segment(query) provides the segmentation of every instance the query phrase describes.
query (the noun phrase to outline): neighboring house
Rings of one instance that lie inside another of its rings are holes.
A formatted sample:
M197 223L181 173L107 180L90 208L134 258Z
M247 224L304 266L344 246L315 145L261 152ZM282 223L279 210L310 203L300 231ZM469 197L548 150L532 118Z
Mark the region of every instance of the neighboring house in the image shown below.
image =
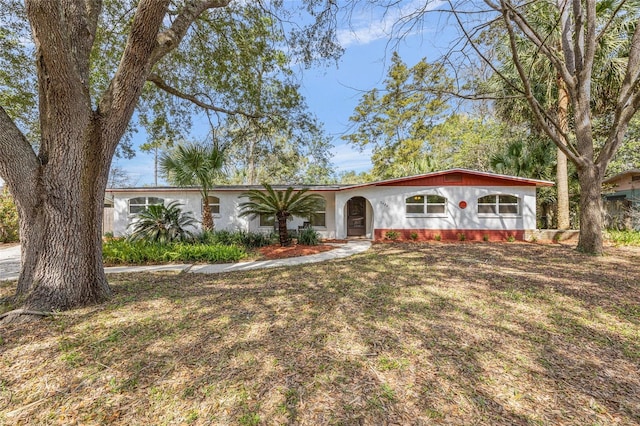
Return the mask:
M606 225L613 228L640 229L640 196L640 169L632 169L613 176L603 181L606 218Z
M290 222L289 229L309 224L324 238L338 239L357 237L378 240L384 239L389 231L395 231L402 240L417 235L418 239L431 239L438 236L444 240L459 239L463 233L466 240L502 240L512 237L523 241L526 231L534 231L536 226L536 188L540 186L553 186L552 182L459 169L355 185L293 185L295 189L305 188L324 197L326 205L311 218L296 218ZM201 219L202 201L198 188L150 187L140 188L108 189L107 195L114 203L113 231L116 236L124 235L135 214L150 205L178 200L183 205L183 211L192 211L197 219ZM262 186L214 186L208 201L214 216L215 229L269 232L273 230L273 223L262 217L251 220L239 217L239 203L245 200L240 195L248 190L262 188ZM273 186L277 190L285 189L289 186Z

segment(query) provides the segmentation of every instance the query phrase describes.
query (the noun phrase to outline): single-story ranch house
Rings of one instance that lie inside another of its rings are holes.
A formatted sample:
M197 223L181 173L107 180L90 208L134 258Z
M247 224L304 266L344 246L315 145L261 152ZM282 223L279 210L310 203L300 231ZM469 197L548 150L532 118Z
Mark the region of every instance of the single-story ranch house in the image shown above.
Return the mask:
M302 226L312 226L323 238L340 239L356 237L380 240L394 234L401 239L429 239L504 240L510 238L523 240L526 232L536 229L536 187L551 186L552 182L460 169L444 171L354 185L314 185L294 186L295 189L309 188L310 193L320 194L325 200L324 208L311 218L294 218L288 227L295 229ZM126 234L135 214L149 205L177 201L183 204L183 211L192 211L197 220L201 218L202 202L198 187L178 188L173 186L108 189L105 197L113 203L113 232L117 237ZM273 223L262 217L251 220L239 217L239 204L244 200L241 196L246 190L263 188L261 186L226 185L213 187L209 201L216 229L270 232L274 229ZM277 190L288 186L273 186Z

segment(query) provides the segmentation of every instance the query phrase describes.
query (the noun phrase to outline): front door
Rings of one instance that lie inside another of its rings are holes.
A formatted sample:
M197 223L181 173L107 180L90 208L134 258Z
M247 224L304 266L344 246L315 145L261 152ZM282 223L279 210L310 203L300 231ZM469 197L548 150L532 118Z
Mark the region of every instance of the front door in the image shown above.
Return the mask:
M354 197L347 202L347 236L364 236L366 233L366 200L362 197Z

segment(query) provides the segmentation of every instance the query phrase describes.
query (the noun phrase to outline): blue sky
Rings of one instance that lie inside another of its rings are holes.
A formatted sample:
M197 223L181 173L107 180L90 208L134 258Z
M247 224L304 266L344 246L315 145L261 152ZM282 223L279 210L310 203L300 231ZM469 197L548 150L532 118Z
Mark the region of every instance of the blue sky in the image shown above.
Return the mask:
M388 67L392 51L398 50L402 58L408 65L412 65L424 57L430 60L436 60L441 54L447 41L443 39L442 28L437 29L438 23L430 28L422 28L414 32L398 44L390 40L389 35L399 15L413 8L424 6L424 1L409 0L402 3L403 10L395 10L383 15L381 10L360 10L352 14L349 21L343 20L339 26L339 40L345 51L337 66L332 64L300 71L301 92L305 96L310 111L315 114L324 125L325 132L333 140L332 161L335 171L339 172L348 170L363 171L371 167L370 152L360 152L345 144L339 137L349 130L349 118L364 92L382 84ZM114 159L115 163L129 173L135 185L152 185L154 180L154 166L153 155L138 151L135 158L130 160ZM194 129L194 134L199 134L198 129ZM209 125L201 134L205 134Z

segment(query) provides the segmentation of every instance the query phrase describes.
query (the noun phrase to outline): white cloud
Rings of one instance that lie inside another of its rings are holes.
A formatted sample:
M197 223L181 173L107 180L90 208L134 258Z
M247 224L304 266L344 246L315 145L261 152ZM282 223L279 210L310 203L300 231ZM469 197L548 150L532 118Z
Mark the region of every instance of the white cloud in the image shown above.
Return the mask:
M372 168L371 157L371 151L369 148L364 150L361 152L357 149L347 144L343 144L334 147L331 151L334 156L332 159L332 163L336 172L355 170L357 172L366 171Z
M390 38L397 29L397 25L405 18L409 17L417 13L423 13L437 8L443 4L443 1L438 0L425 4L425 0L413 0L401 6L391 7L384 9L377 9L361 10L350 16L348 27L337 31L338 42L344 47L352 45L365 45L378 40ZM413 33L416 31L409 31Z

